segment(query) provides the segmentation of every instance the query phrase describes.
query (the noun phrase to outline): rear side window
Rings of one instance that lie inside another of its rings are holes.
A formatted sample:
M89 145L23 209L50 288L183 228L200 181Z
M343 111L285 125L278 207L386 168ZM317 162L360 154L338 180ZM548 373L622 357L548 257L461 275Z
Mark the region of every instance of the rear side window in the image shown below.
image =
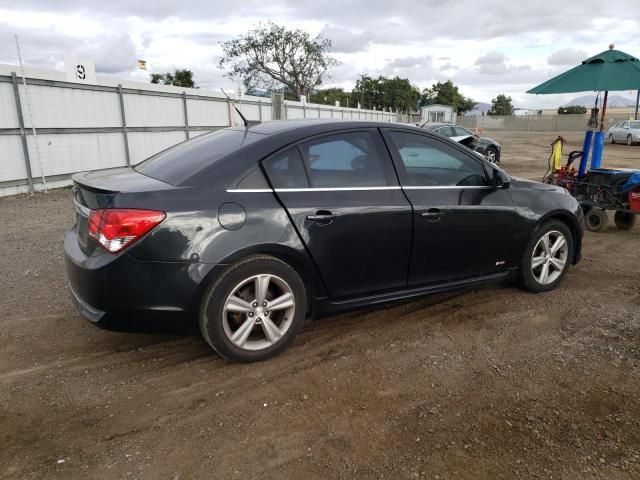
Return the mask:
M425 136L406 132L393 131L389 133L395 147L404 165L409 186L484 186L488 184L484 169L480 162L468 157L468 156L443 142L435 140Z
M448 126L446 126L440 128L435 131L440 134L449 137L455 136L456 135L454 129Z
M397 184L392 165L378 132L360 131L324 136L301 144L304 162L308 175L311 187L318 188L336 188L384 186Z
M265 165L269 177L274 188L306 188L309 186L303 165L297 147L294 147L271 158L266 161Z
M143 161L135 166L135 170L145 175L173 185L176 185L189 178L236 150L256 140L264 138L262 135L240 130L223 129L214 132L202 135L190 140L180 143L157 154Z

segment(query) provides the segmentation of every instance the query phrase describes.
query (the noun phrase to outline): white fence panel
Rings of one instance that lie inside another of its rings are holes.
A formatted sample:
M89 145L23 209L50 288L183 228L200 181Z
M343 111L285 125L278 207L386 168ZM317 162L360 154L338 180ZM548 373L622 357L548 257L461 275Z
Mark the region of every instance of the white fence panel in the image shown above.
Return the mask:
M16 135L0 135L0 182L27 178L27 175L20 136Z
M255 104L240 103L242 104L236 104L245 117L249 120L260 120L260 113L259 106Z
M87 128L116 127L121 126L121 116L119 102L117 93L91 90L35 85L28 85L29 102L27 103L23 85L19 87L24 120L26 128L31 128L31 117L37 128ZM28 109L29 105L31 109L30 115Z
M203 100L187 99L188 116L189 126L229 126L229 107L226 102Z
M9 83L0 83L0 128L19 128L13 85Z
M134 165L147 158L169 147L185 140L185 133L178 131L170 131L168 132L130 132L128 136L131 158L131 164Z
M183 99L178 97L153 96L149 95L141 95L126 93L124 99L127 127L150 127L173 126L184 126L185 124Z
M126 165L122 135L118 133L103 133L73 134L37 134L37 150L33 136L28 136L28 146L30 154L32 172L35 180L41 176L40 164L42 164L45 176L69 174L85 171L109 168Z

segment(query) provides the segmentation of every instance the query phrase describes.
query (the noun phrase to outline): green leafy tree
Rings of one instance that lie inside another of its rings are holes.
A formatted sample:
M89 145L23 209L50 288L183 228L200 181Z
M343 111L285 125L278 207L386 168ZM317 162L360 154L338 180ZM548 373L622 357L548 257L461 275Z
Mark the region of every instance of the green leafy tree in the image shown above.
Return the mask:
M160 74L156 73L151 74L151 83L155 84L170 85L188 88L198 88L195 83L193 77L193 71L186 69L177 69L173 72L169 72Z
M301 29L289 30L272 22L261 23L246 34L222 43L223 55L218 64L221 69L225 70L230 78L242 80L246 87L251 86L266 88L272 86L274 80L285 86L299 100L301 95L307 95L315 87L319 86L330 68L336 65L337 61L328 54L332 44L330 40L319 35L312 37Z
M492 99L492 108L488 111L488 115L498 115L502 116L507 115L513 115L514 109L512 104L512 100L510 96L508 97L503 94L499 94L496 98Z
M558 114L583 114L587 113L587 108L583 106L570 106L566 107L559 107L558 110Z
M430 88L425 88L420 97L420 106L435 104L447 105L453 107L457 114L461 115L473 109L476 104L472 99L461 94L458 87L451 81L449 80L445 82L438 82Z
M356 84L352 92L352 97L354 104L360 103L363 108L389 109L406 112L414 112L417 107L420 95L419 90L411 84L409 80L398 77L389 78L381 76L374 78L363 74Z
M331 105L335 105L336 100L340 102L340 106L346 107L347 106L353 106L353 102L351 99L351 92L346 92L341 88L329 88L327 89L321 89L313 91L310 96L309 101L313 103Z

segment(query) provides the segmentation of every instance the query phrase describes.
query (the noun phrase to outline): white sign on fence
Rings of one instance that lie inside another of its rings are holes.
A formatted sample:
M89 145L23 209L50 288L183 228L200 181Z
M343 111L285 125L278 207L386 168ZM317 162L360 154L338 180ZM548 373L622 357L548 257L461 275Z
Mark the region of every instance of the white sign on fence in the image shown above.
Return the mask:
M87 83L94 84L96 83L95 66L93 61L72 57L65 57L64 61L67 81L79 83Z

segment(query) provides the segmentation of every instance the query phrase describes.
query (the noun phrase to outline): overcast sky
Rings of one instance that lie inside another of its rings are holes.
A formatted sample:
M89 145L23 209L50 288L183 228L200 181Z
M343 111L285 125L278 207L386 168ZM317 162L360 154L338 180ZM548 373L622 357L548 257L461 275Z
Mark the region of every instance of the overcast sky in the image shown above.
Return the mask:
M352 0L332 1L283 0L203 1L75 0L0 0L0 63L18 64L13 34L19 35L25 65L34 67L63 69L64 55L78 56L94 60L98 74L145 81L149 74L136 69L137 59L146 59L154 73L180 67L192 68L197 83L204 88L235 87L216 67L221 50L218 43L245 32L254 24L269 19L290 27L299 27L313 34L320 33L333 41L333 54L342 63L331 71L324 85L351 89L360 74L407 77L420 88L450 79L460 86L463 93L477 101L488 102L499 93L509 94L517 107L536 107L557 106L576 96L531 96L523 92L588 57L606 49L609 43L636 56L640 55L640 11L636 0L609 2L586 0L416 0Z

